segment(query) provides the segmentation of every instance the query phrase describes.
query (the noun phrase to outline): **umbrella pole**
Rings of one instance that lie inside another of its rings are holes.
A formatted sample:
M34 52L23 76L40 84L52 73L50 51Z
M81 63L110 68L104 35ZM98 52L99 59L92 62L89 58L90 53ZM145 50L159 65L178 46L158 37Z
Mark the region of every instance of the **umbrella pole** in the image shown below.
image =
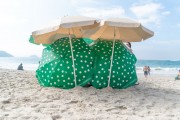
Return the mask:
M72 46L72 43L70 33L69 36L70 46L72 58L72 64L74 75L75 88L77 86L76 75L75 69L74 58Z
M114 28L114 38L113 42L112 53L111 57L110 61L111 59L110 65L110 69L108 83L108 87L110 87L110 82L112 70L112 66L114 66L112 64L114 55L114 51L115 41L115 34L116 36L115 31L115 26Z

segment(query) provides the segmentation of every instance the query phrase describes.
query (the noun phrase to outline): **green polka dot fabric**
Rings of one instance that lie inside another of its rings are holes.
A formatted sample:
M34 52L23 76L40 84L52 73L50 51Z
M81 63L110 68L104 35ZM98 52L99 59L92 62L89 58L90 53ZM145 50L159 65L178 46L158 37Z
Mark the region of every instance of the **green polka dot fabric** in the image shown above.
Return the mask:
M135 68L135 64L137 60L134 54L133 54L128 50L127 49L120 40L116 40L115 44L113 61L112 64L113 64L111 72L110 81L110 87L114 88L115 89L124 89L129 87L133 85L137 82L137 77ZM93 66L94 70L93 71L93 78L91 83L95 88L100 89L104 88L108 86L108 81L110 69L110 59L112 52L113 41L99 40L98 40L96 44L93 46L94 56L94 62Z
M62 38L47 47L43 50L42 58L40 62L40 64L37 70L36 71L36 76L40 85L48 87L56 87L64 89L70 89L75 87L74 76L74 75L71 52L69 38ZM78 86L83 86L85 85L92 80L93 54L93 53L90 48L82 38L72 38L71 40L72 42L75 66L76 80Z

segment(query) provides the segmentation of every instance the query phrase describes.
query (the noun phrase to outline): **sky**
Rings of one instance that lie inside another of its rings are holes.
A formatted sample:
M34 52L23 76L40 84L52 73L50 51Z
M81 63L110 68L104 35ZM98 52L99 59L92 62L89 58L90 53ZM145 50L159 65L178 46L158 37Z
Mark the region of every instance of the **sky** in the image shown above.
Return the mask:
M64 16L74 16L79 15L91 17L95 17L101 19L106 19L112 17L126 17L134 19L142 23L146 27L153 31L154 31L154 36L142 42L132 43L132 48L134 53L138 59L153 60L180 60L180 0L0 0L0 49L8 52L16 57L27 57L33 55L41 56L44 47L40 45L37 45L29 43L29 38L33 31L41 29L45 27L50 27L51 24L58 19Z

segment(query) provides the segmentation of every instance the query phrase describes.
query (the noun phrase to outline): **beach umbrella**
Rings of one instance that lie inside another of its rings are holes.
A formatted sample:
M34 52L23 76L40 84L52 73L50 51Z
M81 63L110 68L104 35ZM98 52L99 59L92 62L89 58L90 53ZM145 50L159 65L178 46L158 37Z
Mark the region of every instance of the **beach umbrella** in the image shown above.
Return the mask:
M32 32L32 36L29 41L32 43L39 44L51 44L57 40L64 37L69 37L69 35L73 35L73 37L80 38L82 38L84 34L85 31L88 30L95 28L99 26L100 22L98 19L89 17L79 16L65 16L67 17L62 17L58 25L52 27L48 27L44 29L39 30Z
M127 47L121 42L138 42L149 38L153 36L153 32L141 25L140 23L130 19L124 18L123 19L117 18L111 18L107 20L106 20L102 26L93 34L88 37L94 40L98 40L95 47L94 48L95 57L94 68L95 66L94 74L94 78L92 82L93 86L97 88L101 88L105 87L110 86L114 88L126 88L133 85L137 80L137 78L134 65L135 65L136 59L135 55L128 50ZM99 69L103 70L105 71L99 71L101 70Z
M71 56L70 46L68 37L67 37L59 39L52 44L45 48L44 48L41 61L39 66L37 70L36 71L36 76L40 85L48 87L56 87L66 89L74 88L76 86L74 80L74 75ZM71 40L72 42L74 54L75 61L76 75L77 85L82 86L86 85L88 82L92 80L92 73L93 55L90 48L82 38L72 38Z
M94 18L78 16L73 16L75 17L63 17L61 20L61 21L60 25L46 29L41 30L37 31L35 31L32 33L33 41L34 43L39 44L51 44L55 42L57 40L61 38L67 37L69 38L69 42L71 55L73 70L75 86L77 85L76 74L76 70L74 60L75 62L73 51L72 40L71 40L73 35L73 38L82 38L85 31L89 29L95 28L95 27L99 26L99 22L98 20Z

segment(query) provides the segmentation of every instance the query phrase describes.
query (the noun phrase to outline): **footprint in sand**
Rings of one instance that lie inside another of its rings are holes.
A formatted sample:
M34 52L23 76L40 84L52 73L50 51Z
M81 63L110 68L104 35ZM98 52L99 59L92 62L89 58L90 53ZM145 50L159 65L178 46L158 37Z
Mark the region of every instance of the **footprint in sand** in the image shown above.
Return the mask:
M5 100L1 102L4 104L9 104L10 102L10 100Z
M51 120L56 120L62 118L62 116L58 115L54 115L50 117L53 119Z
M100 101L107 102L108 102L108 100L103 99Z
M108 112L114 110L119 110L117 109L124 110L128 108L124 106L116 106L115 108L111 108L106 110Z
M77 101L71 101L68 103L65 104L74 104L79 102Z

